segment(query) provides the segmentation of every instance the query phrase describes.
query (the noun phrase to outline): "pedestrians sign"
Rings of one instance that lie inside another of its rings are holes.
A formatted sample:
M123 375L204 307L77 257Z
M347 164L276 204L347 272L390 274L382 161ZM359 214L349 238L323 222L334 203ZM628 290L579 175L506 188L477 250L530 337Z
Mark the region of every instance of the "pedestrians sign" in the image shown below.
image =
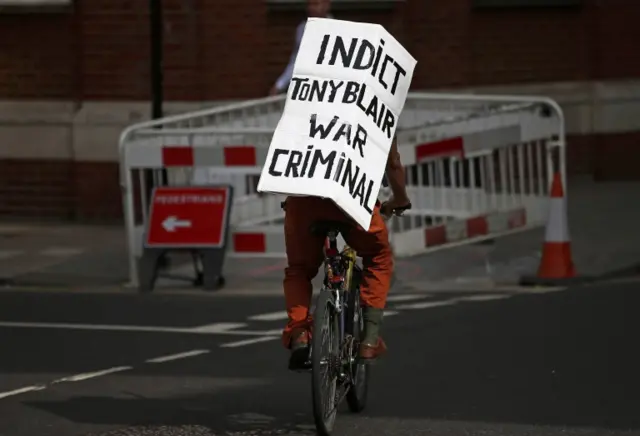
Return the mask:
M202 285L205 290L214 290L224 285L223 268L233 196L233 187L229 185L211 185L207 186L173 186L157 187L153 191L146 228L142 256L138 259L139 291L145 293L153 291L158 274L158 261L166 252L175 250L188 251L192 254L196 276L192 283L196 286Z
M167 248L219 248L224 246L230 197L229 192L229 187L224 186L208 187L199 186L197 187L161 187L155 188L152 197L147 235L145 243L146 247Z

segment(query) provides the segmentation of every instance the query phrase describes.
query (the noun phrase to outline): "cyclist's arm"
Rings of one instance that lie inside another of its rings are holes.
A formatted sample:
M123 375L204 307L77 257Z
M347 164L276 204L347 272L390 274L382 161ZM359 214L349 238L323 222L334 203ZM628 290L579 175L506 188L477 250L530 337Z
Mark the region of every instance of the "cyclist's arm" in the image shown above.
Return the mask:
M288 86L292 78L294 67L298 52L303 33L304 33L305 21L298 26L296 32L294 46L293 50L288 63L284 71L277 80L274 85L274 87L277 92L281 92L285 90Z
M403 206L410 203L406 189L405 174L404 168L401 161L397 145L397 137L393 140L388 157L385 172L387 179L393 195L393 200L394 206Z

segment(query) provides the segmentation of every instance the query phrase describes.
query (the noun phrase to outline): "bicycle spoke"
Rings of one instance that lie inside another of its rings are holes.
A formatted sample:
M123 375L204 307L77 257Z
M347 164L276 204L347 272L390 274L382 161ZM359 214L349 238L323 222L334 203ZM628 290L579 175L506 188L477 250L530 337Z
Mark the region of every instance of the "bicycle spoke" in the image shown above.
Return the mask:
M334 356L332 330L330 327L330 319L329 311L327 311L327 318L323 324L323 355L328 355L324 360L325 363L322 368L323 392L324 407L325 411L324 415L324 419L326 419L332 414L331 401L335 396L336 377L333 373L335 369L334 366ZM329 346L325 349L325 344ZM326 354L324 352L326 349Z
M343 393L339 396L336 395L334 401L333 406L325 416L325 419L331 415L339 406L349 391L353 386L354 385L349 385L343 389Z

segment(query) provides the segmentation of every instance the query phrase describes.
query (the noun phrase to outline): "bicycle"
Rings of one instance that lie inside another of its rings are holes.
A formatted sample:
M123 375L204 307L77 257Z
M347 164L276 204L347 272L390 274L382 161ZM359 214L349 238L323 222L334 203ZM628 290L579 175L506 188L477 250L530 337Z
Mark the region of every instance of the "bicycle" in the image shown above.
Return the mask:
M358 360L359 341L363 333L364 325L360 300L360 285L362 278L362 270L356 263L357 252L347 245L339 252L337 245L337 238L339 234L347 235L352 226L348 223L336 221L318 221L312 225L310 231L317 235L325 236L328 241L325 250L323 286L317 298L313 318L312 336L309 354L309 360L303 369L312 372L312 392L314 421L319 435L329 436L334 426L338 408L345 398L351 412L358 413L365 409L367 397L370 365ZM406 206L394 209L392 215L400 214L411 207L410 203ZM324 348L325 336L329 336L328 341L329 349L325 353ZM284 210L285 201L281 204ZM323 371L327 375L323 379Z

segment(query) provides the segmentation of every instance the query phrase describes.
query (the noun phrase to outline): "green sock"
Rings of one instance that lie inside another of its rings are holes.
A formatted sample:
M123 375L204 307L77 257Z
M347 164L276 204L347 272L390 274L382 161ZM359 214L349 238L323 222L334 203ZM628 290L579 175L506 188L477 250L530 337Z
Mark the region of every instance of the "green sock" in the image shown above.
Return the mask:
M368 307L363 307L364 332L364 336L361 342L370 345L374 346L377 344L379 335L380 328L383 316L383 309Z

